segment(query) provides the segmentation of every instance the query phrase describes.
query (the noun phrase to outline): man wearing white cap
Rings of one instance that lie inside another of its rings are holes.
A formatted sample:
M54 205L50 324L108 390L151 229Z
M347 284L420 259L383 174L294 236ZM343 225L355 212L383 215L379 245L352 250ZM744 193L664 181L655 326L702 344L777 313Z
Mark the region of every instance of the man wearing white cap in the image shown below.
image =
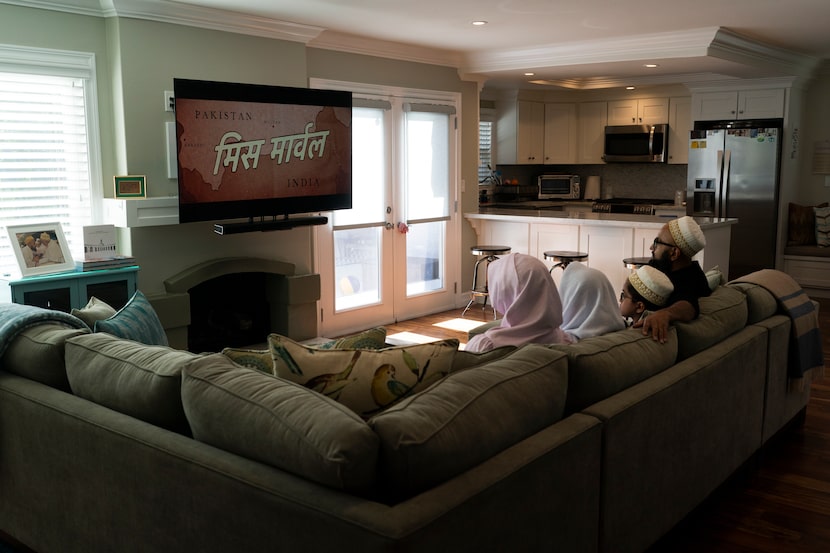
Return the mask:
M664 343L667 337L669 325L676 321L686 322L695 319L699 312L698 298L708 296L711 292L705 274L697 261L693 261L692 257L705 247L705 239L699 225L692 217L686 216L673 220L663 226L651 246L652 256L650 264L665 273L672 282L674 289L667 302L667 307L657 310L648 317L637 322L634 326L642 327L644 335L651 334L654 339Z

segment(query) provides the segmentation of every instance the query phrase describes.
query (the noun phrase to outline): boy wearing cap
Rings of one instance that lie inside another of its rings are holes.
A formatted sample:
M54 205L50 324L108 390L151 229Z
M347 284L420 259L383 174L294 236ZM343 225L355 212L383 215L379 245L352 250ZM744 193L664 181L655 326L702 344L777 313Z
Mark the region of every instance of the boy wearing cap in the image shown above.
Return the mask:
M665 306L674 288L668 276L652 266L642 266L630 274L624 284L620 297L620 312L623 317L635 323L643 319L653 312Z
M665 307L656 311L646 319L641 319L633 326L642 327L644 336L650 334L655 340L665 343L669 325L676 321L686 322L695 319L699 312L698 298L708 296L711 292L705 274L697 261L693 261L692 257L705 247L705 239L699 225L692 217L686 216L671 221L663 226L651 245L652 257L649 265L656 267L668 276L674 287Z

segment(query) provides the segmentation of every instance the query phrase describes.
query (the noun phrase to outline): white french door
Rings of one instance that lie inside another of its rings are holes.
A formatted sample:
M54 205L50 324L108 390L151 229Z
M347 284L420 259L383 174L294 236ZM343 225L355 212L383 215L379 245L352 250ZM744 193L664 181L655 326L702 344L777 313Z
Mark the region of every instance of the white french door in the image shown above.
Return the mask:
M353 208L331 212L328 225L316 227L316 271L321 275L320 334L332 336L455 307L455 290L458 272L457 264L448 253L458 250L458 219L456 211L458 188L456 97L449 93L368 94L362 86L362 92L355 93L352 117L353 152L352 157ZM314 88L350 88L346 85L327 82L319 85Z

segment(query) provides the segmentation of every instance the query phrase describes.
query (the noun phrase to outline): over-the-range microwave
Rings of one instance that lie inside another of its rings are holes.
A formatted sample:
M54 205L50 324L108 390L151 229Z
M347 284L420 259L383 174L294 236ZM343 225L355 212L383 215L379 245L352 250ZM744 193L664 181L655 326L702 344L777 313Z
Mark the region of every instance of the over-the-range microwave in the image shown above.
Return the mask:
M543 174L538 176L538 199L579 199L581 196L580 176L568 174Z
M656 124L652 125L637 125L605 126L605 142L603 158L605 162L623 162L662 163L667 161L668 129L668 124Z

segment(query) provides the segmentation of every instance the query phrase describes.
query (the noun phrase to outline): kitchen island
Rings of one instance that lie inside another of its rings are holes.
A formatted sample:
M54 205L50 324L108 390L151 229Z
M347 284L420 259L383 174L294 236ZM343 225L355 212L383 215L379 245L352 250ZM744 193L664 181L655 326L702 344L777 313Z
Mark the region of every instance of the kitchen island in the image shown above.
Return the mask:
M513 252L525 253L543 260L545 250L566 250L587 252L589 256L586 264L603 272L615 287L621 286L629 273L622 260L629 257L647 257L651 255L650 246L661 228L670 218L647 215L619 214L585 212L482 207L478 212L465 213L464 217L476 231L478 244L493 244L510 246ZM739 221L733 218L702 218L696 218L704 234L707 246L693 258L706 270L717 267L728 277L731 233L731 227ZM553 274L558 286L562 271L556 270Z

